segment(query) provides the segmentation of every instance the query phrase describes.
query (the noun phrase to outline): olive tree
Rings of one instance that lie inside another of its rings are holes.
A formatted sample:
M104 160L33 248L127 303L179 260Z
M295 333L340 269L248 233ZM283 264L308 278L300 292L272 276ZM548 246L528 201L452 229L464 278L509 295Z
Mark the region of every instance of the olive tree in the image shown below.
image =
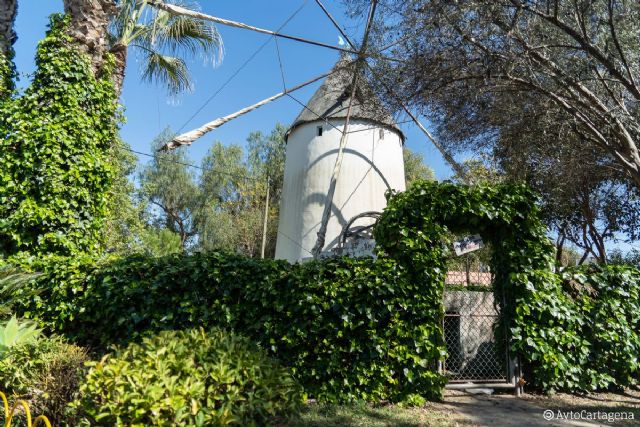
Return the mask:
M640 154L637 147L640 136L640 51L637 47L640 36L640 3L633 0L473 0L466 1L439 0L381 0L373 50L385 50L385 55L396 57L396 61L376 61L373 74L383 95L391 88L398 97L428 116L436 126L441 140L451 147L468 150L492 147L496 140L524 116L531 124L531 131L541 134L555 127L562 131L554 145L558 147L575 137L607 156L634 186L640 187ZM347 0L357 10L365 0Z

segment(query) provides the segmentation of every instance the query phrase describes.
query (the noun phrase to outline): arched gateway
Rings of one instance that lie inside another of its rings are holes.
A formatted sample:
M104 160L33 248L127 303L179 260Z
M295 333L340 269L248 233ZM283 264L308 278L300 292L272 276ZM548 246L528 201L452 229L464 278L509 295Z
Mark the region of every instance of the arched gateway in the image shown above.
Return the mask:
M443 301L440 312L449 358L445 360L444 370L451 382L459 381L488 382L498 385L517 387L519 383L516 356L526 347L521 337L532 335L529 330L534 323L528 321L530 303L544 298L545 290L552 286L553 247L546 235L546 228L540 219L535 194L525 186L518 185L476 186L463 186L450 183L420 182L405 192L391 195L387 207L374 228L374 236L378 246L379 254L395 259L415 283L424 284L417 289L428 294L430 299ZM470 292L462 287L446 296L447 260L452 235L477 235L492 248L490 263L493 276L491 295ZM484 316L495 317L491 326L478 320ZM482 347L483 335L490 348ZM470 374L469 369L475 362L477 369ZM451 355L457 352L459 357L452 359Z

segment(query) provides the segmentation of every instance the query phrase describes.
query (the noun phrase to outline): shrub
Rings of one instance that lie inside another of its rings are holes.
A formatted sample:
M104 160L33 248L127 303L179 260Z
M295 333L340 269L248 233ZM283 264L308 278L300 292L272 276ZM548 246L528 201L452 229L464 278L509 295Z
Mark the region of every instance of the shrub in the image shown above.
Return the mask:
M39 291L36 289L32 289L28 292L19 292L29 281L37 276L37 274L27 274L22 272L14 267L2 264L2 260L0 258L0 317L6 316L11 314L13 306L17 301L16 297L19 293L22 298L27 298L36 294Z
M44 273L33 285L47 289L29 301L22 314L37 318L48 328L66 334L69 338L98 350L103 349L114 343L125 343L150 331L193 328L200 325L217 326L242 333L289 367L310 396L325 401L381 400L402 401L411 394L419 394L429 399L440 399L445 380L437 371L437 365L444 352L441 325L441 290L427 291L429 283L408 280L405 269L389 259L360 259L340 258L294 266L282 261L252 259L237 255L213 253L178 254L160 258L140 256L97 262L89 258L49 258L30 267Z
M571 270L562 276L566 284L572 282L578 285L577 295L573 298L579 306L576 315L582 317L584 322L579 333L590 343L590 352L589 363L583 375L583 382L592 389L598 388L625 387L638 383L640 379L640 315L640 271L634 267L612 266L589 266L585 268Z
M525 343L531 362L532 377L534 384L545 390L563 390L587 392L604 389L618 389L639 383L640 375L640 362L637 356L640 352L640 271L633 267L597 265L566 269L557 277L563 292L546 294L544 299L531 300L530 310L538 315L530 317L534 320L530 326L529 337ZM553 323L543 315L553 310L563 310Z
M34 322L28 321L19 321L15 316L0 325L0 358L4 356L6 352L13 348L30 342L36 339L40 335L41 331Z
M202 329L184 331L164 331L155 336L144 338L141 343L133 343L98 362L91 363L91 368L80 390L80 398L72 406L78 410L82 419L79 424L119 426L236 425L246 426L263 425L276 417L297 415L302 404L302 391L289 372L256 348L246 339L217 329L207 333Z
M5 391L29 400L32 412L46 415L54 425L60 425L65 422L73 426L71 421L65 417L65 409L68 403L72 401L75 393L78 389L83 365L88 359L86 351L79 347L69 344L60 337L41 337L28 343L12 347L0 358L0 387Z

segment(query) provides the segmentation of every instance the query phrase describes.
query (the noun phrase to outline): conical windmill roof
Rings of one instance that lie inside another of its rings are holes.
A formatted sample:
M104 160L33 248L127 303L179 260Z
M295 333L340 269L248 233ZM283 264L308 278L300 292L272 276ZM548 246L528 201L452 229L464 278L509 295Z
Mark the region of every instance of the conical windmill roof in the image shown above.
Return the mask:
M345 119L347 115L355 62L347 56L342 56L322 84L314 94L295 120L288 131L287 135L302 124L330 119ZM404 141L404 136L390 114L362 76L358 78L357 87L351 111L351 118L368 121L399 133Z

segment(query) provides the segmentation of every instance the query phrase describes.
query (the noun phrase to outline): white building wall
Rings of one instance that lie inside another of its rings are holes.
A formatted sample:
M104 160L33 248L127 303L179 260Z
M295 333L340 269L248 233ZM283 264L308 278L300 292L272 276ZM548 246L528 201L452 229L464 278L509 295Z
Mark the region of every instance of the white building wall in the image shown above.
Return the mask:
M287 144L283 192L281 204L276 252L276 258L295 262L312 256L311 251L316 241L331 177L339 148L341 131L345 121L336 119L330 121L336 128L322 122L305 123L296 128L289 136ZM385 192L390 188L399 191L405 191L405 180L401 137L398 133L389 129L382 129L367 121L355 119L350 121L348 140L344 154L343 162L333 201L332 211L327 230L324 251L337 247L342 228L352 217L367 211L382 211L386 205ZM358 226L374 220L367 218L358 221ZM317 135L318 125L323 127L322 137Z

